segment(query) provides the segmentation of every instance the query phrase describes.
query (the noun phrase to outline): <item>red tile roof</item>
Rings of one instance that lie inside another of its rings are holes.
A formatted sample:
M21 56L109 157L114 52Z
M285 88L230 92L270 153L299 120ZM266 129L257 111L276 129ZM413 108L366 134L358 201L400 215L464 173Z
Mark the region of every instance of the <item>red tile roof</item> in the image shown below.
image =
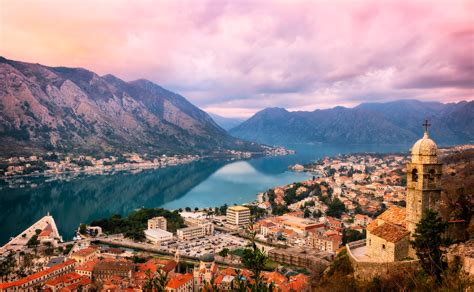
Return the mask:
M185 274L176 274L173 276L172 276L167 285L167 288L172 289L177 289L181 287L187 283L191 281L193 281L193 275L189 274L191 273L187 273Z
M31 281L41 277L52 273L58 270L71 265L73 265L77 262L74 260L68 260L64 262L54 266L47 269L33 274L29 276L13 282L0 283L0 289L6 289L12 287L17 287L27 283Z
M44 284L46 285L55 286L61 283L67 283L78 279L82 277L81 276L75 272L71 272L66 274L65 274L53 279L49 280Z
M172 260L170 260L166 265L161 268L164 272L168 273L174 270L178 264L176 261Z
M383 224L375 228L371 231L371 234L384 239L389 242L393 242L393 243L397 242L402 239L410 233L408 230L401 226L389 223L383 223Z
M86 277L82 277L79 281L73 284L72 284L60 289L59 291L61 292L65 292L77 290L80 286L83 287L91 284L92 282L92 280Z

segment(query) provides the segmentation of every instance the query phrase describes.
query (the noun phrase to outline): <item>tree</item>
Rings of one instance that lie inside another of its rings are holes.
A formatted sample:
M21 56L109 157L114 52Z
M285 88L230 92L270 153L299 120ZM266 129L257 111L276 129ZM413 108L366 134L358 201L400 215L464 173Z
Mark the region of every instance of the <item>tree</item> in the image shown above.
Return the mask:
M309 209L307 208L305 208L304 213L304 218L309 218L311 215L311 213Z
M34 247L39 245L38 235L34 234L36 235L34 235L28 240L27 245L29 247Z
M446 244L441 235L447 230L447 223L445 222L439 217L437 212L430 209L427 209L419 223L417 225L413 237L414 239L410 242L416 253L422 267L428 274L434 276L437 282L441 284L442 278L442 274L447 267L447 265L443 257L443 252L440 248Z
M312 214L313 218L317 218L321 217L322 214L320 210L314 210Z
M81 225L80 223L79 232L81 234L86 234L87 230L87 225L83 223Z
M187 212L191 212L192 211L190 207L185 207L185 211Z
M149 268L145 273L146 278L143 287L144 291L150 291L148 292L157 291L165 291L167 285L169 280L168 279L168 273L161 271L163 270L158 270L154 273L152 273Z
M196 207L194 209L195 212L199 211L199 209L200 208Z
M0 276L3 282L11 273L12 273L16 265L15 257L15 253L14 252L10 252L6 257L1 260L0 261Z
M182 210L184 209L180 208L178 210L180 213L184 211Z
M228 254L229 253L229 249L227 248L222 249L218 254L220 255L220 256L225 258Z
M225 204L219 208L220 210L220 215L226 215L226 213L228 206L229 205Z
M54 249L51 242L47 241L48 242L44 242L45 248L46 246L44 253L45 251L45 255L49 256L53 255L54 251Z
M332 200L328 206L328 210L326 211L326 215L338 218L340 218L342 214L346 211L345 205L337 198L336 198Z
M350 242L357 241L366 238L366 231L364 228L363 232L360 232L356 230L343 228L345 229L342 230L342 244L344 245Z

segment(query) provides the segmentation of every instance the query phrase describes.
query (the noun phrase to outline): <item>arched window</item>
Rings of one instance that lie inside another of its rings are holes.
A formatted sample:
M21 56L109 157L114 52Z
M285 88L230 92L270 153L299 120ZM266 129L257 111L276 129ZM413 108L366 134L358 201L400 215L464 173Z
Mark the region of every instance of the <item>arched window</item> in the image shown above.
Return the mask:
M411 178L412 182L417 182L418 178L418 172L416 168L412 170Z
M382 244L382 249L385 249L385 244Z
M430 172L429 173L428 178L429 182L433 182L435 177L435 171L436 170L432 169L428 171Z

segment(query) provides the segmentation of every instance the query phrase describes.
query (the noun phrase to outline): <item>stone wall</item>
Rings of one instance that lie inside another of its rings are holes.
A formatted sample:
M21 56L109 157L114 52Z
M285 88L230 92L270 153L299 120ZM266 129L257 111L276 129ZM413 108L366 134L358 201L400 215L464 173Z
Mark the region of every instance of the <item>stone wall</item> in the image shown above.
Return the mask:
M352 255L351 249L365 245L365 240L359 240L361 241L352 242L346 245L347 252L352 265L354 269L354 275L357 279L367 281L371 281L374 277L383 278L397 274L405 274L413 271L419 268L419 263L415 260L407 261L385 262L378 262L360 261Z

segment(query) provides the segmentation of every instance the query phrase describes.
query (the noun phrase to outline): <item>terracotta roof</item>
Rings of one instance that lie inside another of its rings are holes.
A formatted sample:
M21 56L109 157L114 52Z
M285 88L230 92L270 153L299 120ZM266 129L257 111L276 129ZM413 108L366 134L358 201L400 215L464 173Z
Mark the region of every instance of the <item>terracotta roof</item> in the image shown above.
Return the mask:
M61 283L65 283L73 281L77 279L81 278L81 276L75 272L71 272L60 276L56 278L49 280L44 284L47 285L55 286Z
M38 236L39 237L50 236L50 235L53 231L51 225L48 223L46 227L42 230Z
M274 272L264 273L263 277L267 280L268 283L272 282L278 285L282 284L288 281L286 277L283 275L275 271Z
M289 286L291 291L302 291L308 288L309 284L309 277L304 275L305 274L299 274L295 276L291 276L290 279Z
M377 227L371 231L372 234L378 237L385 239L386 241L395 243L402 239L410 233L408 230L401 226L389 223L383 223L383 224Z
M97 264L98 260L96 259L94 260L93 260L86 262L82 265L78 267L76 267L75 271L85 271L92 272L95 265Z
M162 270L167 273L168 273L174 270L178 264L176 261L172 260L170 260L166 265L162 267Z
M42 271L33 274L29 276L13 282L10 282L0 283L0 289L6 289L10 287L13 287L20 286L33 280L49 274L54 272L62 268L72 265L77 261L74 260L68 260L63 263L54 266Z
M96 248L89 247L84 249L83 249L73 253L71 256L87 256L95 252L96 252Z
M384 220L383 221L398 225L405 226L405 222L406 210L407 209L394 206L388 209L376 218L382 220Z
M78 290L79 286L81 286L83 287L88 285L92 283L92 280L86 277L82 277L79 281L73 284L72 284L60 289L59 291L62 292L73 291Z
M276 225L272 222L270 221L262 221L260 222L259 222L261 226L267 227L271 227Z
M220 271L221 276L222 275L226 275L235 276L236 274L235 270L233 268L229 267L228 267L225 269Z
M187 274L175 274L169 281L167 285L167 288L173 289L177 289L181 287L190 281L192 281L194 276L189 273L185 273Z

